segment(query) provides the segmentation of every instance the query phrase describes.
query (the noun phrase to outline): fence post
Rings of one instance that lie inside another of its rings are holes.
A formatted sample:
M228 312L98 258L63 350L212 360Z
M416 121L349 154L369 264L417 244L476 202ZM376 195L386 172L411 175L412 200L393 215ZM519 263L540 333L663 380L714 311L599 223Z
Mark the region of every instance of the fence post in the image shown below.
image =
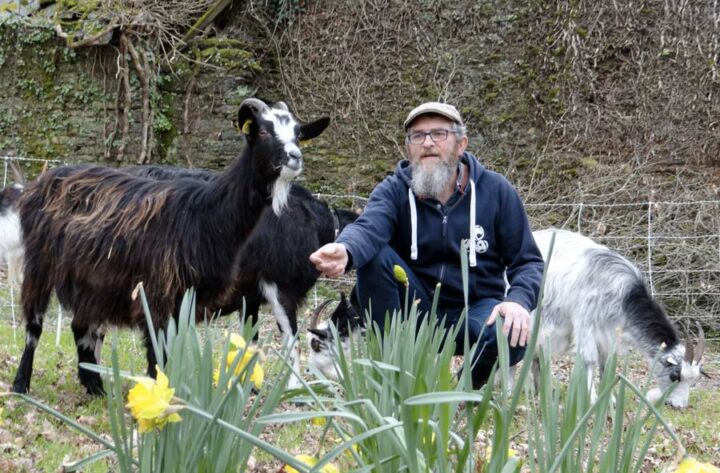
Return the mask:
M652 263L652 214L653 200L651 195L648 204L647 219L648 223L647 246L648 277L651 294L654 298L655 295L653 278Z

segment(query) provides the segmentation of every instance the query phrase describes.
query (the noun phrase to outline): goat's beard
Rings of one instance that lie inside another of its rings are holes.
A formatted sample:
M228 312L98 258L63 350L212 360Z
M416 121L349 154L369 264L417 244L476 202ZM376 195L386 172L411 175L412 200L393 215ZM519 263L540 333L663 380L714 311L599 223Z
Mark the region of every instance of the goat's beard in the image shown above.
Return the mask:
M440 199L440 197L447 188L449 180L452 179L457 166L457 162L451 162L441 161L429 168L420 163L411 164L412 174L412 190L418 196L424 198L429 198Z

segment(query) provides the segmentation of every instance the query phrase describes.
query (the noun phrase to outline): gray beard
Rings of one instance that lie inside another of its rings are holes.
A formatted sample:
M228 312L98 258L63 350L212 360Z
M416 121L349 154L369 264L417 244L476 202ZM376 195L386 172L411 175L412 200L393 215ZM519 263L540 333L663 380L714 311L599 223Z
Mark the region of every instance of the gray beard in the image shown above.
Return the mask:
M420 164L412 165L412 190L418 196L424 198L432 198L439 200L442 194L448 186L448 182L452 177L457 165L456 163L450 163L440 162L431 169L427 169Z

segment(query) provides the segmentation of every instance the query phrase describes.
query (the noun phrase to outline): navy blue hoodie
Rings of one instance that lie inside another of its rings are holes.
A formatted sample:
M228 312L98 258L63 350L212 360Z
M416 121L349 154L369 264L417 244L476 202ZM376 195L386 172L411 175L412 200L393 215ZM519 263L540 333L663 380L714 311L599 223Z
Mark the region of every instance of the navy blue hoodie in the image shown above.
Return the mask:
M465 152L460 158L469 168L468 183L460 196L451 197L446 206L432 198L420 199L411 191L411 170L409 160L399 162L394 174L386 178L374 189L362 214L354 223L346 226L336 241L345 245L355 267L361 267L376 255L385 244L389 244L409 266L420 280L425 282L428 293L432 294L436 283L441 282L440 304L445 307L462 307L464 303L461 269L461 241L469 239L471 225L474 230L474 244L470 244L469 300L471 304L479 299L490 298L517 302L529 311L535 309L544 265L541 254L534 241L523 205L515 189L502 175L485 169L472 154ZM506 294L505 273L510 284ZM474 212L469 211L474 203Z

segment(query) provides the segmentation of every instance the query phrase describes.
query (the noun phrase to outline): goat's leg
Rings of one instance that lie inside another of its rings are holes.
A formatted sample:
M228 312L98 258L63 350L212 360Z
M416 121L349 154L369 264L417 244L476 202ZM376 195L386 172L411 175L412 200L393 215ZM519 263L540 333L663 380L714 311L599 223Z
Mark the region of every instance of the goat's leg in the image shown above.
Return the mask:
M255 293L257 294L247 296L245 299L245 313L244 315L246 319L250 319L253 327L257 327L259 318L259 310L261 302L261 296L259 292ZM259 327L253 337L253 341L257 343L259 339Z
M594 380L594 376L596 369L599 365L599 352L596 342L593 337L588 334L583 333L576 335L577 345L577 349L586 369L587 385L590 393L591 403L595 403L597 399L597 395Z
M26 329L25 346L12 387L13 392L20 393L28 393L33 369L34 356L42 331L43 318L48 306L51 290L48 288L42 288L26 277L23 282L22 287L23 307Z
M288 389L295 389L300 388L302 384L299 378L300 368L300 349L296 339L297 332L296 307L291 307L288 301L281 303L276 283L270 283L260 280L260 286L267 301L271 304L276 321L283 334L283 342L288 351L293 370L294 371L288 382Z
M146 349L147 371L147 376L155 379L157 376L157 366L158 360L154 349L152 343L149 330L151 329L146 326L144 330L143 339L144 344Z
M102 341L99 337L97 327L89 327L80 323L79 325L74 319L71 325L75 341L78 357L78 363L88 363L99 364L99 350L102 345ZM89 395L104 395L103 383L99 373L87 370L78 366L78 374L80 382L86 389Z

